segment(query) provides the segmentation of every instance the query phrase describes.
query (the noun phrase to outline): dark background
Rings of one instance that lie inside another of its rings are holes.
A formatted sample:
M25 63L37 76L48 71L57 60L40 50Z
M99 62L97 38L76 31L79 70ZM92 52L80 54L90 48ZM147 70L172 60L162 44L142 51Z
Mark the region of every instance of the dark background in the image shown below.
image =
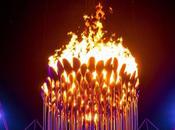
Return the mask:
M79 26L83 25L82 15L86 13L88 14L95 11L93 9L95 5L93 0L88 0L91 2L86 4L87 0L11 0L7 0L0 3L1 23L0 62L0 100L3 106L4 111L4 115L7 121L10 130L23 130L32 120L37 118L42 123L42 100L40 94L40 87L47 75L47 69L48 57L53 54L55 49L60 48L63 44L65 45L69 41L69 37L65 34L70 31L77 32ZM107 30L111 32L116 32L117 36L122 36L124 40L124 46L129 48L134 56L135 56L139 66L140 87L139 110L139 125L143 120L144 118L148 118L156 124L156 126L163 130L170 130L175 128L175 67L175 47L174 43L175 31L174 5L172 1L149 0L102 0L106 10L108 6L112 6L114 14L110 15L107 14L107 20L104 24ZM3 129L1 119L0 121L0 129Z

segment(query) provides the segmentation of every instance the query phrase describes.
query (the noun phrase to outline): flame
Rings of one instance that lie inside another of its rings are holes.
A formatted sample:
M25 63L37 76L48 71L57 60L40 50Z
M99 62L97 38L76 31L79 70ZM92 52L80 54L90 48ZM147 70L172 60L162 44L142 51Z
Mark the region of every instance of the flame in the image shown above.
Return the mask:
M49 93L47 85L45 82L42 87L41 87L46 96L48 96L48 91Z
M58 61L62 61L63 59L67 59L70 64L73 65L73 59L74 57L78 58L81 62L81 64L87 64L90 57L94 57L96 62L95 65L99 61L103 60L105 64L108 59L113 58L111 59L117 58L118 62L118 73L120 70L122 65L126 63L126 67L125 71L129 74L133 74L136 70L136 76L138 76L137 62L136 64L135 59L131 54L130 51L122 45L123 39L119 37L117 41L113 41L112 37L107 41L105 41L106 37L104 37L105 31L103 31L103 27L102 20L105 19L105 15L103 11L102 10L102 6L100 3L96 8L98 9L95 16L89 16L85 15L84 17L86 30L81 34L81 41L78 41L78 36L70 31L69 35L73 36L72 37L69 43L64 50L63 49L61 55L57 55L58 51L53 55L49 57L49 66L53 68L57 74L59 72L59 68L57 67L57 63Z
M96 14L89 16L84 14L85 28L80 37L72 32L67 33L72 36L69 42L64 48L57 50L55 54L49 57L49 67L52 68L58 77L56 79L60 81L57 86L59 91L53 93L54 97L54 101L59 98L57 95L63 94L63 100L61 103L66 106L68 101L70 105L76 108L80 108L77 110L81 113L79 109L85 107L85 111L90 111L90 108L88 100L93 100L97 102L103 103L110 102L113 106L117 107L117 103L121 110L125 103L129 102L129 97L127 100L127 94L136 98L136 89L139 84L138 75L138 69L137 64L134 58L129 50L122 45L123 41L121 37L116 40L114 38L114 34L110 36L106 36L107 31L105 31L103 26L102 21L106 19L103 9L102 5L98 4L96 7ZM80 118L89 121L94 120L96 123L99 119L99 114L92 111L93 112L89 112ZM49 86L45 83L42 87L43 91L48 96L50 91L55 91L55 88L51 88L54 90L49 90ZM100 108L96 106L91 110L98 111L96 110ZM117 95L115 91L122 91L118 93L121 95ZM90 91L93 89L93 94L95 93L95 97ZM55 86L53 81L50 86ZM117 101L113 101L114 98ZM94 89L92 86L95 86ZM94 117L91 116L94 115Z
M87 115L86 113L85 118L87 121L91 121L92 119L92 114L90 113L88 114Z

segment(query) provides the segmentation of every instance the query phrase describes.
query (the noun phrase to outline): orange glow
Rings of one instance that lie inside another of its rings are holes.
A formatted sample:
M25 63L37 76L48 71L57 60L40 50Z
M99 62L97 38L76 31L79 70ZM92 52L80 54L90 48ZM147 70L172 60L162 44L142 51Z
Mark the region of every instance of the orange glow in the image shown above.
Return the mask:
M90 122L92 119L92 114L90 113L85 115L85 119Z

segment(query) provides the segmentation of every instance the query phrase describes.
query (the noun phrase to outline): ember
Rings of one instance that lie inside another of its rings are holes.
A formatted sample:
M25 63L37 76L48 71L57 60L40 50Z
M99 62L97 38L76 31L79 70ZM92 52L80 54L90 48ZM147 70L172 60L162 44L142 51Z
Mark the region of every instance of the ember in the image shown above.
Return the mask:
M49 57L49 75L42 86L43 108L43 124L44 130L69 130L94 129L105 130L103 129L112 130L137 130L138 124L138 96L137 92L139 83L137 63L129 50L122 45L122 38L118 38L118 40L114 40L114 34L110 36L106 37L106 31L104 31L102 21L105 20L105 14L102 9L102 5L98 4L96 7L96 14L89 16L86 15L83 17L85 21L85 29L81 35L81 39L75 34L71 32L68 34L72 36L70 41L64 49L57 50L55 54Z

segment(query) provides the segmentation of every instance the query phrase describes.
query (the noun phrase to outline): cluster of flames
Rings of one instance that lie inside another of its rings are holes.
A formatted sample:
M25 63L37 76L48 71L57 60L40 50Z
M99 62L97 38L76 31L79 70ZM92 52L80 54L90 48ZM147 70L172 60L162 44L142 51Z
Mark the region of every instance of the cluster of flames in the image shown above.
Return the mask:
M81 40L77 35L73 33L68 33L72 36L70 41L64 49L57 50L55 54L49 57L49 75L47 79L41 88L42 88L44 103L49 107L50 111L53 111L59 115L63 112L63 117L67 116L68 121L74 120L71 113L76 114L76 120L82 122L92 122L96 123L100 120L105 116L110 118L115 110L122 111L126 110L130 108L130 104L133 100L137 100L137 88L139 84L137 63L132 55L129 50L122 45L122 38L118 38L117 40L114 40L114 33L110 36L106 37L106 31L104 31L102 22L105 18L105 13L103 12L101 4L96 6L96 14L89 16L86 15L83 17L85 21L85 29L81 35Z

